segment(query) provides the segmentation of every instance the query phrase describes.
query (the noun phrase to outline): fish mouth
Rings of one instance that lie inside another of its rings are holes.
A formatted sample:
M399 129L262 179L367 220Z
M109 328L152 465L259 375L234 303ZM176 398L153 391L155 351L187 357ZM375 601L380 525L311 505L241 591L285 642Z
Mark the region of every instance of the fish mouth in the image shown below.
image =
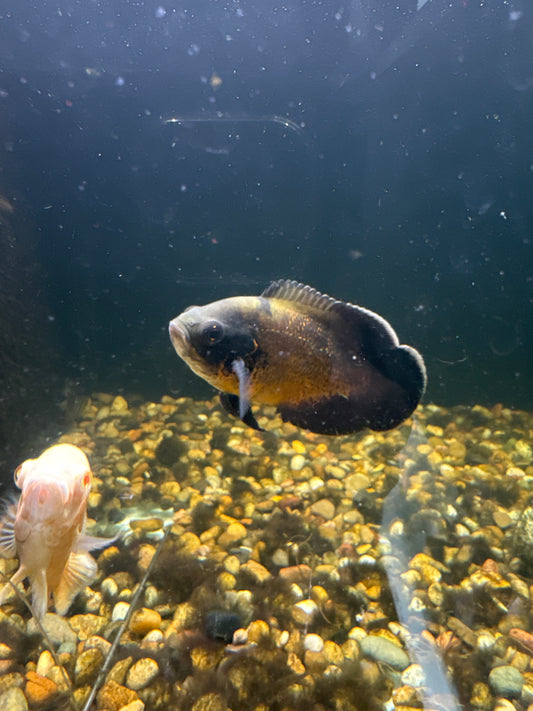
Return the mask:
M188 330L185 324L178 317L169 322L169 335L173 346L177 353L182 357L190 350L190 342Z

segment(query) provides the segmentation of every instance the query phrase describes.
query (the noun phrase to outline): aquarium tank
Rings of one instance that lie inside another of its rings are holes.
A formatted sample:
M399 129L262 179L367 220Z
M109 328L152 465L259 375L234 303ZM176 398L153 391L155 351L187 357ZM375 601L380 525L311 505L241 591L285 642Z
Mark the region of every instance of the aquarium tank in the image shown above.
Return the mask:
M533 710L533 5L525 0L134 0L3 0L0 4L0 498L0 709L43 711L529 711Z

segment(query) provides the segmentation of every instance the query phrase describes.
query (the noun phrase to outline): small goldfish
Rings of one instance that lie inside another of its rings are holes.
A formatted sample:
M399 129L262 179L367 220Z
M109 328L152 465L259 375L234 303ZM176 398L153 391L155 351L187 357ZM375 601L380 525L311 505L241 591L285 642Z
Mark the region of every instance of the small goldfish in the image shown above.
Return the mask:
M97 567L95 561L88 551L104 547L114 540L87 536L85 532L87 501L91 486L92 474L87 457L78 447L68 444L58 444L47 449L36 459L25 460L15 471L14 480L22 492L18 500L6 503L0 522L0 555L7 558L19 556L20 566L9 582L16 584L28 577L31 585L33 614L41 620L48 609L49 597L52 592L56 612L62 615L66 614L75 596L94 579ZM0 592L0 604L4 603L11 589L8 582Z
M379 431L396 427L414 411L425 389L426 371L422 357L414 348L400 344L396 333L385 319L367 309L334 299L310 287L293 281L280 280L272 283L259 297L244 296L228 298L202 306L190 307L169 323L170 338L177 353L193 371L219 390L223 407L252 427L260 429L251 408L253 403L275 405L284 420L321 434L346 434L368 428Z

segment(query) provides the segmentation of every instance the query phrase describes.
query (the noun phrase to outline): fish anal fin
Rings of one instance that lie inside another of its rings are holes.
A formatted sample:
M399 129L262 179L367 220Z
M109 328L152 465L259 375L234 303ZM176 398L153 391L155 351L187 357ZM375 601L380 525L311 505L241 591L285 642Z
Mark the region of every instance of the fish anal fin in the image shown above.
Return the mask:
M396 383L383 378L379 378L374 389L355 392L348 396L334 395L314 401L305 401L298 403L283 403L277 408L283 420L318 434L335 435L349 434L366 429L377 431L384 431L396 427L411 415L417 404L419 399Z
M53 591L53 595L56 612L60 615L65 615L67 612L76 595L94 580L97 570L96 560L87 552L71 552L57 588Z
M220 401L224 410L233 416L239 418L248 426L259 431L264 431L258 424L252 411L250 405L241 418L240 412L241 410L239 396L233 394L222 392L220 395Z

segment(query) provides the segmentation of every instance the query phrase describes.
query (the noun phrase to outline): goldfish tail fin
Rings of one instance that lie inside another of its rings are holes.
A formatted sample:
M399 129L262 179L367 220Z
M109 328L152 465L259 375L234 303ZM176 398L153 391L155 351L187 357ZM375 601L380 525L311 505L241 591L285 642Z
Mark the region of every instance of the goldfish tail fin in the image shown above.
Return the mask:
M53 593L54 600L56 611L59 615L65 615L74 599L77 594L93 581L97 571L97 567L96 562L88 552L71 552L57 588Z

